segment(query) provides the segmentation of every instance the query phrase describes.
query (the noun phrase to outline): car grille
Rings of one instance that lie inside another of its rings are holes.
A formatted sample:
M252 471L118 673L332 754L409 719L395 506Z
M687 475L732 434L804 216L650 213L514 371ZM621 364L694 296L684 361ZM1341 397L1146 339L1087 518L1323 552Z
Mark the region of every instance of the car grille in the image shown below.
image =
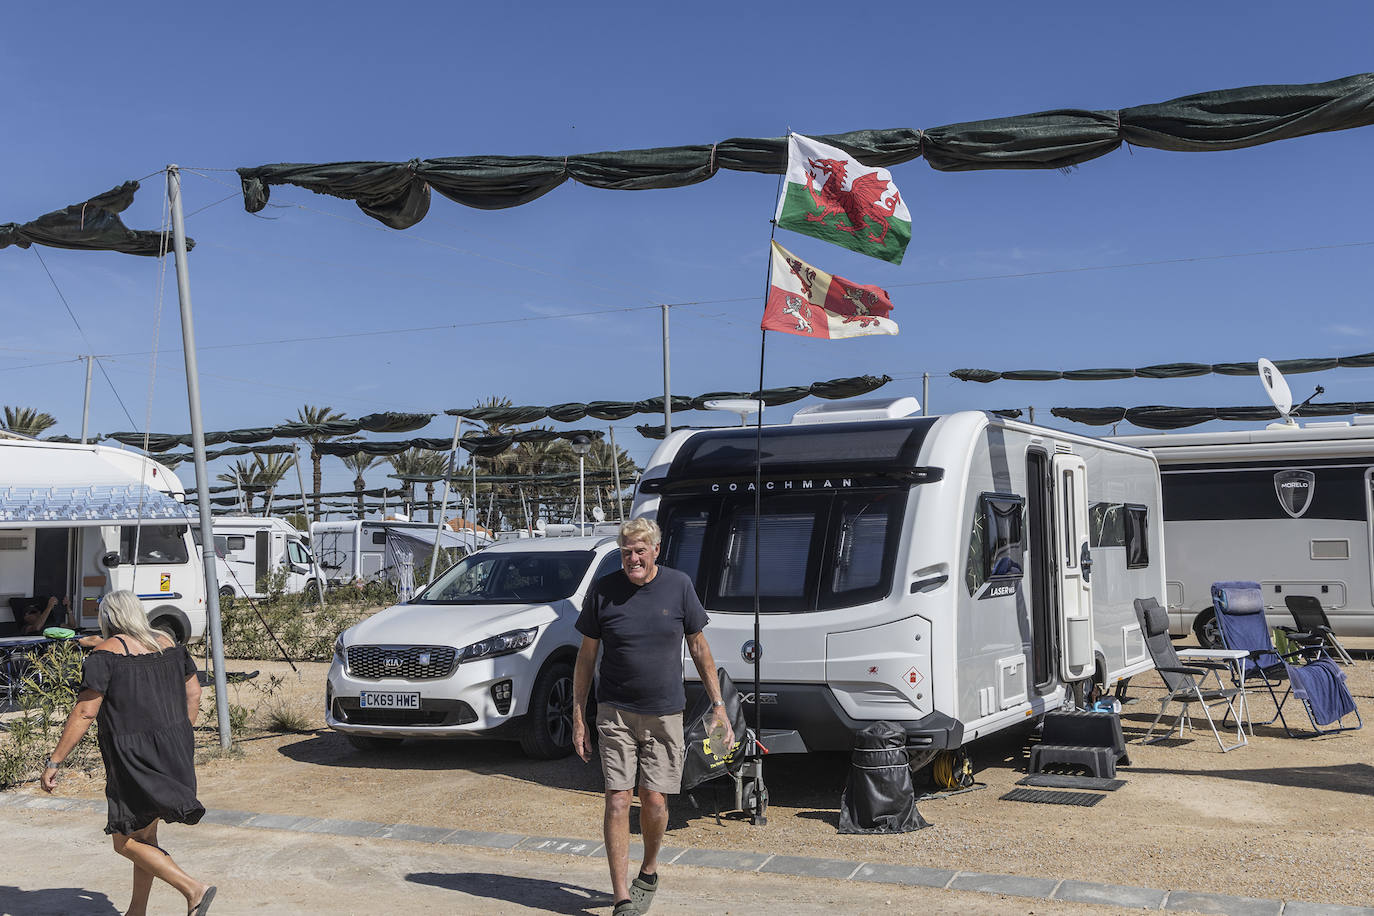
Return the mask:
M347 649L349 674L356 678L370 680L393 679L418 680L430 680L448 677L454 671L456 650L452 647L436 646L352 646Z

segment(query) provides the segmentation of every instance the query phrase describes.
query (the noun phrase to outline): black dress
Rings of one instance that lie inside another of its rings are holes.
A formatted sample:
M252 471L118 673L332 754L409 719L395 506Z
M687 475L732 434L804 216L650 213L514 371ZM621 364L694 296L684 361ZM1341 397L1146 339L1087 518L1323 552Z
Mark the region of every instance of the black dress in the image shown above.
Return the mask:
M186 711L185 681L196 674L196 665L183 645L155 653L128 655L102 650L93 651L84 662L82 688L96 691L104 696L97 718L99 746L105 767L108 822L104 832L129 835L157 820L196 824L206 811L196 797L193 733Z

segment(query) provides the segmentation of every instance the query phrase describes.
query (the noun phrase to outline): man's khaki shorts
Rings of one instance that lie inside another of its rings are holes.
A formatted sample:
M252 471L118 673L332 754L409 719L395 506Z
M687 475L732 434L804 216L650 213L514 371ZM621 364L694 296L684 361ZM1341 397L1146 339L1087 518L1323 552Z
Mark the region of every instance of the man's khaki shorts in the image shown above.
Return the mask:
M609 791L628 791L636 787L636 769L642 774L638 786L665 794L677 794L680 790L684 747L682 714L654 715L631 712L600 704L597 713L597 727L605 787Z

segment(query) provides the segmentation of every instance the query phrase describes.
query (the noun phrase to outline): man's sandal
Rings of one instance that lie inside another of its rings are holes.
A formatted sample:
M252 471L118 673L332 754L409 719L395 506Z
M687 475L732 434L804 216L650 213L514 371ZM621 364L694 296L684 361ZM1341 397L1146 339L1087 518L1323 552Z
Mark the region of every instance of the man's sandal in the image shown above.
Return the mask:
M631 900L638 906L640 914L647 913L651 905L658 886L657 876L651 876L656 879L651 882L647 880L642 870L637 877L631 882L630 890Z

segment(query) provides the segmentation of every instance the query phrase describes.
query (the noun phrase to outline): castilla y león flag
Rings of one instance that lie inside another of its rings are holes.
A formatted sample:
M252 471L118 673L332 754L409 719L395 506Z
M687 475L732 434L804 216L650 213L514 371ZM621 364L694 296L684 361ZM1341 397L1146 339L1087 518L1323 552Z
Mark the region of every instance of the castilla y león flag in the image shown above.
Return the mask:
M762 329L820 338L840 338L879 334L894 335L898 333L898 325L888 317L893 307L887 292L878 287L860 284L823 272L801 260L772 241L770 288L761 325Z
M900 264L911 235L911 216L887 169L864 166L841 150L792 133L788 139L788 163L784 190L779 200L775 217L778 226L828 241L867 255Z

